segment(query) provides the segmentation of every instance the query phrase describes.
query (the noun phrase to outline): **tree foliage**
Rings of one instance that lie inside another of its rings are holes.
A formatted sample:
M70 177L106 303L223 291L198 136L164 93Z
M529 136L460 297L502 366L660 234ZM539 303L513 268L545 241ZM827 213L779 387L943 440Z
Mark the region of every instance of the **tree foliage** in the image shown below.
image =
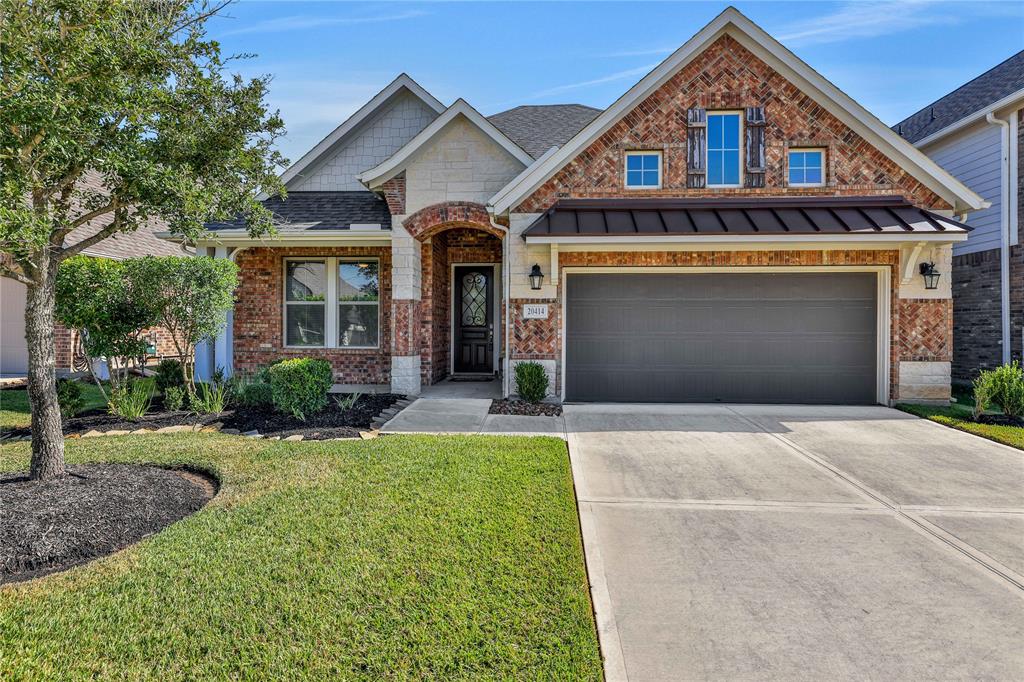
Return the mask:
M134 282L140 291L145 291L155 312L156 323L169 331L182 362L184 375L189 386L193 387L195 346L201 341L218 336L224 329L227 315L233 306L233 293L237 285L238 266L230 260L201 257L147 257L126 262L127 277Z
M158 321L158 309L154 304L153 291L145 291L146 282L130 275L129 261L119 261L78 255L61 263L56 282L56 315L63 325L82 334L84 348L92 366L93 361L102 357L106 358L112 386L116 389L124 382L129 367L134 359L145 355L147 345L142 333Z
M270 76L245 79L230 72L232 57L222 56L219 44L206 36L206 20L224 7L199 0L0 0L0 274L26 284L26 338L29 354L29 393L32 410L32 477L42 480L63 475L63 445L54 374L53 337L55 286L58 264L111 236L162 221L173 232L192 239L202 233L206 223L244 216L254 237L272 231L271 216L256 197L283 193L275 171L286 162L274 149L275 140L284 133L282 120L264 104Z

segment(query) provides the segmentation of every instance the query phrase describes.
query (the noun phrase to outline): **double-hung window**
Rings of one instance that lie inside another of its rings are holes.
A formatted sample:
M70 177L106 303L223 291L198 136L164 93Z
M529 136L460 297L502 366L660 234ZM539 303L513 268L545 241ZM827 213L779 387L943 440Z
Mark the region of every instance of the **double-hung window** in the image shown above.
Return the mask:
M380 296L379 261L372 259L332 258L334 257L285 259L284 333L286 346L297 347L377 348L379 344L380 324Z
M741 182L741 114L737 112L707 112L707 187L739 187Z
M823 149L791 149L788 154L788 185L797 187L804 186L824 186L824 163L825 153Z
M657 151L632 151L626 152L625 159L626 170L625 179L625 188L630 189L657 189L661 187L661 153Z

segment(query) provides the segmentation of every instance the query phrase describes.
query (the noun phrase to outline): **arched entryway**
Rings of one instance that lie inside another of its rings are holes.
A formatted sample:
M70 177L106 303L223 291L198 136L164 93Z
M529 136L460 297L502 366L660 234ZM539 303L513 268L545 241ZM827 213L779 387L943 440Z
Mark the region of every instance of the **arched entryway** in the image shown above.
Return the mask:
M483 205L466 202L449 202L422 209L405 220L402 225L421 245L421 276L420 331L421 382L424 386L439 382L449 376L494 376L500 373L503 344L503 309L501 277L503 230L492 225Z

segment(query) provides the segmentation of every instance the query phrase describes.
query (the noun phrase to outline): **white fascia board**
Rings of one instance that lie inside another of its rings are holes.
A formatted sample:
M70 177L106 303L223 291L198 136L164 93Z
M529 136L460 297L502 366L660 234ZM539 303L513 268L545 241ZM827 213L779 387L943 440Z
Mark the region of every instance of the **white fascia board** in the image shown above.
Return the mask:
M386 245L390 243L392 237L391 230L373 229L323 230L312 230L305 232L279 232L275 235L252 237L247 230L241 229L222 230L207 232L199 236L193 243L197 245L263 246L314 245L342 245L347 246ZM182 241L182 237L168 232L157 232L156 237L171 241Z
M758 249L763 249L765 244L775 244L787 247L802 244L829 244L840 245L873 243L891 245L897 243L931 242L948 243L966 241L969 232L958 232L913 234L909 233L859 234L829 235L811 234L789 239L782 239L774 235L680 235L676 236L642 235L598 236L525 236L527 244L558 244L562 248L583 244L612 244L620 246L634 244L663 245L730 244L735 246L758 245Z
M989 113L997 113L1006 108L1020 109L1020 105L1024 105L1024 89L1021 89L929 135L913 143L915 147L921 149L958 131L984 120Z
M534 159L464 100L460 98L456 102L393 155L376 167L359 174L356 178L370 189L374 189L404 170L406 163L415 153L441 131L459 115L463 116L475 126L525 166L529 166L534 163Z
M290 167L283 172L280 177L281 182L286 185L300 173L315 162L348 134L376 112L382 106L401 90L407 90L440 115L446 110L443 104L406 74L402 73L393 81L353 114Z
M610 128L639 103L657 89L719 37L727 33L835 115L852 129L896 161L913 176L953 205L958 213L984 207L984 200L899 136L873 115L836 87L733 7L729 7L720 14L573 137L541 167L497 194L502 199L493 206L495 214L501 214L513 208Z

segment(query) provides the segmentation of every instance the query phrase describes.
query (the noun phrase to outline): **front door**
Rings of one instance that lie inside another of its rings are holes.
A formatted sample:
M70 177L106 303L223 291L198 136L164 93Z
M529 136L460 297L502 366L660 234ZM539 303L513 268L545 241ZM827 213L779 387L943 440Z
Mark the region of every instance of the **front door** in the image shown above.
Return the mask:
M453 348L455 373L493 373L493 334L494 266L455 266L454 271L454 331Z

